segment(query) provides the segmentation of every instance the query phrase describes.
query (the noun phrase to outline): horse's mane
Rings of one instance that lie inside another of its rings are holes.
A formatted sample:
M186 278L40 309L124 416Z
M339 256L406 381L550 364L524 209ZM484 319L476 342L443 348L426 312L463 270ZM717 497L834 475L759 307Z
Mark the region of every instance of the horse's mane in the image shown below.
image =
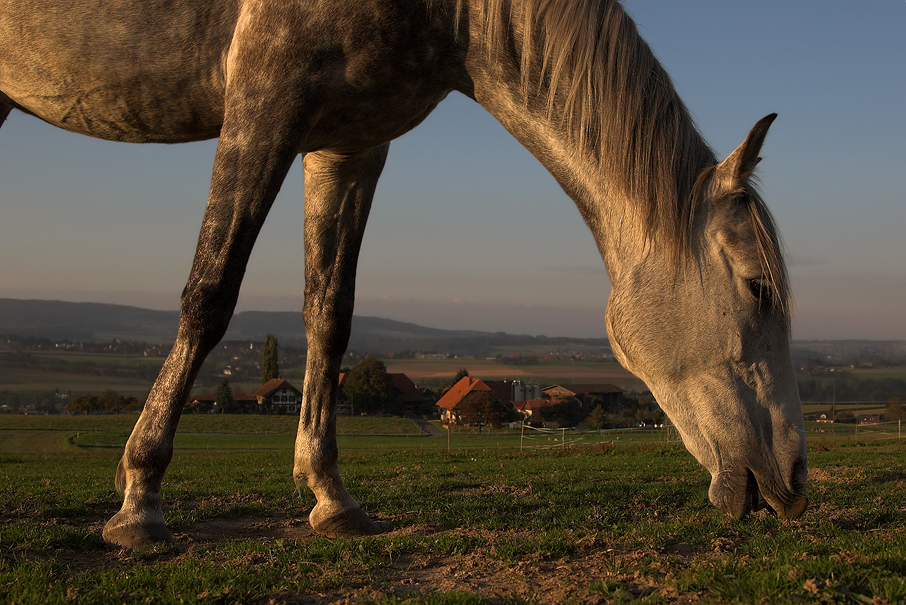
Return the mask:
M602 171L627 198L639 201L649 239L658 241L676 262L690 255L692 221L702 196L696 194L696 179L703 170L718 163L714 153L704 142L668 76L619 2L608 0L457 0L457 21L467 2L473 10L469 20L477 19L484 31L491 59L512 60L521 71L521 93L526 104L540 88L547 90L545 111L560 121L567 137L596 156ZM764 270L774 290L774 301L787 309L788 287L773 220L753 188L746 201L752 218Z

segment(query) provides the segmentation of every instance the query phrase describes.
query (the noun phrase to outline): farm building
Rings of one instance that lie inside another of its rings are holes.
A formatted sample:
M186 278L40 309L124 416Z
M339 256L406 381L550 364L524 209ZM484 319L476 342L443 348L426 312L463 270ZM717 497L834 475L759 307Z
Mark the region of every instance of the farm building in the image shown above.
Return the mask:
M405 373L388 373L391 383L391 397L397 401L400 405L401 411L406 415L413 415L421 413L424 400L422 393L411 379Z
M441 418L448 426L454 425L465 426L499 426L509 411L508 407L501 402L499 397L489 386L479 379L465 376L448 390L436 404L440 408Z
M540 399L542 396L542 390L540 385L534 384L528 384L521 381L503 380L505 381L485 381L486 385L497 394L501 402L505 405L515 405L524 401L534 399Z
M548 412L553 410L564 402L560 399L532 399L515 404L515 409L523 415L527 420L532 419L537 419L543 416Z
M267 411L275 411L279 413L299 413L301 408L302 398L302 393L298 389L288 382L279 378L275 378L270 380L257 389L253 394L257 399L257 402L260 408Z
M245 395L233 394L233 408L229 410L221 410L213 397L197 397L192 399L185 407L183 412L185 414L232 413L245 414L258 413L258 403L257 398L253 395Z
M551 398L558 398L562 399L571 398L575 398L585 404L590 404L594 402L609 404L620 402L623 398L624 390L612 384L572 384L567 386L559 385L554 385L542 389L542 393Z
M405 373L386 373L389 380L389 398L386 404L385 412L396 413L409 416L430 413L432 408L432 402L430 396L426 396L426 390L419 388ZM352 405L347 399L343 389L348 373L341 373L339 377L339 384L337 408L337 414L346 415L353 413Z

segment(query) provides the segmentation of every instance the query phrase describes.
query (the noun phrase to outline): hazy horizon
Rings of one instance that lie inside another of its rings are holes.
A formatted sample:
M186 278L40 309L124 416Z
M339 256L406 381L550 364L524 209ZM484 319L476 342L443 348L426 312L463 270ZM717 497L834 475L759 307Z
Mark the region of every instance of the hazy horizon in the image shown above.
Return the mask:
M457 314L449 314L447 321L436 321L429 319L422 321L415 317L390 317L388 313L374 312L360 312L357 308L355 317L369 317L392 320L416 325L425 328L459 331L503 332L516 336L542 336L556 338L561 337L583 339L594 339L607 338L606 334L598 336L556 332L540 333L522 330L518 328L512 329L499 328L499 322L484 326L482 321L466 321L464 326L462 321L457 322ZM178 313L178 308L170 306L158 306L113 300L66 300L59 298L43 298L39 297L21 298L11 297L0 294L0 298L19 300L32 300L46 302L89 303L120 305L156 311L171 312ZM792 341L906 341L906 338L854 336L842 337L799 337L793 335ZM241 308L237 307L235 313L256 312L298 313L301 317L301 310L284 308L276 304L274 308L267 308L263 305L258 307ZM534 311L541 315L551 310L536 308L528 311L527 316ZM517 319L513 325L523 325ZM548 315L545 321L549 321Z
M762 150L758 173L763 194L783 236L795 303L793 338L906 340L903 302L906 298L906 150L903 65L906 49L906 4L829 2L790 5L776 0L746 4L701 0L678 3L628 1L623 3L665 67L704 136L721 158L734 150L757 120L771 111L779 113ZM376 196L359 263L356 314L383 317L430 327L593 338L604 337L604 308L611 288L596 245L575 207L541 165L478 105L455 92L420 126L394 143ZM216 141L174 146L109 143L64 132L14 110L0 131L0 205L4 210L0 228L0 297L103 302L176 310L191 262L207 194ZM237 310L302 310L302 177L298 159L276 202L251 259Z

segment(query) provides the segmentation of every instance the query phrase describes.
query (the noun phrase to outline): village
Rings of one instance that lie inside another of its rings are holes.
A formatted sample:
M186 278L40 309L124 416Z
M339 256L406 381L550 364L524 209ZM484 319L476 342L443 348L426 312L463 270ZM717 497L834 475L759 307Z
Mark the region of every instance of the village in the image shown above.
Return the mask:
M501 370L488 372L488 363L509 369L530 368L543 372L547 363L613 363L612 356L562 349L547 351L508 352L479 360L434 350L385 351L379 354L349 349L346 353L335 396L338 416L399 416L435 421L454 430L478 430L524 422L540 427L622 428L665 424L667 418L643 386L571 378L540 380L529 374L522 378L500 378ZM48 383L49 389L26 395L12 391L0 391L0 412L32 415L140 412L148 388L123 387L123 379L150 386L167 351L162 345L117 339L105 342L93 342L7 337L1 363L11 371L51 376L73 375L96 376L101 387L81 390ZM832 349L798 353L797 380L807 422L867 425L903 420L906 415L906 383L900 378L876 376L896 358L897 350L876 342L869 350L844 343ZM306 355L305 347L289 346L279 349L279 366L284 370L264 379L262 341L224 341L213 351L199 373L183 414L298 414L301 407ZM413 367L402 360L439 362L451 368L447 377L411 377L404 371L387 371L385 363L402 368ZM461 366L478 366L472 375ZM356 376L373 373L366 381Z
M550 428L572 427L584 422L594 428L611 428L619 426L647 426L664 423L664 416L651 398L628 397L624 390L612 384L539 385L514 381L484 380L464 374L440 392L416 385L406 374L381 372L383 363L368 357L361 365L367 366L358 372L356 368L341 374L337 391L337 415L392 415L440 421L444 427L465 429L498 428L508 424L524 422L536 426ZM223 382L212 397L196 397L186 405L185 413L300 414L302 390L285 379L272 378L251 394L233 394ZM362 379L363 372L371 372Z

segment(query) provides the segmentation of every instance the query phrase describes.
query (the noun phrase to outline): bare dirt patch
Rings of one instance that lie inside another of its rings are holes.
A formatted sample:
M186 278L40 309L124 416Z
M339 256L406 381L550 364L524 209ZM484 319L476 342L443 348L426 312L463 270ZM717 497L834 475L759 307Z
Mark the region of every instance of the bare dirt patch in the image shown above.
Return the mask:
M507 560L495 551L495 545L532 537L531 532L453 530L440 533L430 526L409 526L388 532L386 536L432 536L455 538L473 538L487 544L464 554L403 554L379 570L365 570L360 574L353 572L345 577L342 586L314 593L287 592L267 596L261 602L270 605L308 604L335 605L357 603L391 597L415 598L447 593L466 593L481 596L491 602L513 602L514 598L545 605L569 602L597 603L612 602L615 598L627 600L656 595L675 603L695 603L698 595L681 595L663 582L667 576L695 554L689 544L678 544L659 553L653 550L628 550L620 545L595 537L581 539L575 546L575 554L569 557L548 559L536 555ZM249 518L203 520L175 537L190 549L204 544L237 541L303 540L314 536L305 519ZM262 555L250 555L249 564L267 564ZM617 595L606 587L621 586ZM661 559L652 567L650 563L652 557Z
M188 544L235 541L266 541L278 539L300 539L314 535L306 518L276 518L260 517L254 518L238 517L240 518L214 519L196 522L191 529L173 534L178 543Z

